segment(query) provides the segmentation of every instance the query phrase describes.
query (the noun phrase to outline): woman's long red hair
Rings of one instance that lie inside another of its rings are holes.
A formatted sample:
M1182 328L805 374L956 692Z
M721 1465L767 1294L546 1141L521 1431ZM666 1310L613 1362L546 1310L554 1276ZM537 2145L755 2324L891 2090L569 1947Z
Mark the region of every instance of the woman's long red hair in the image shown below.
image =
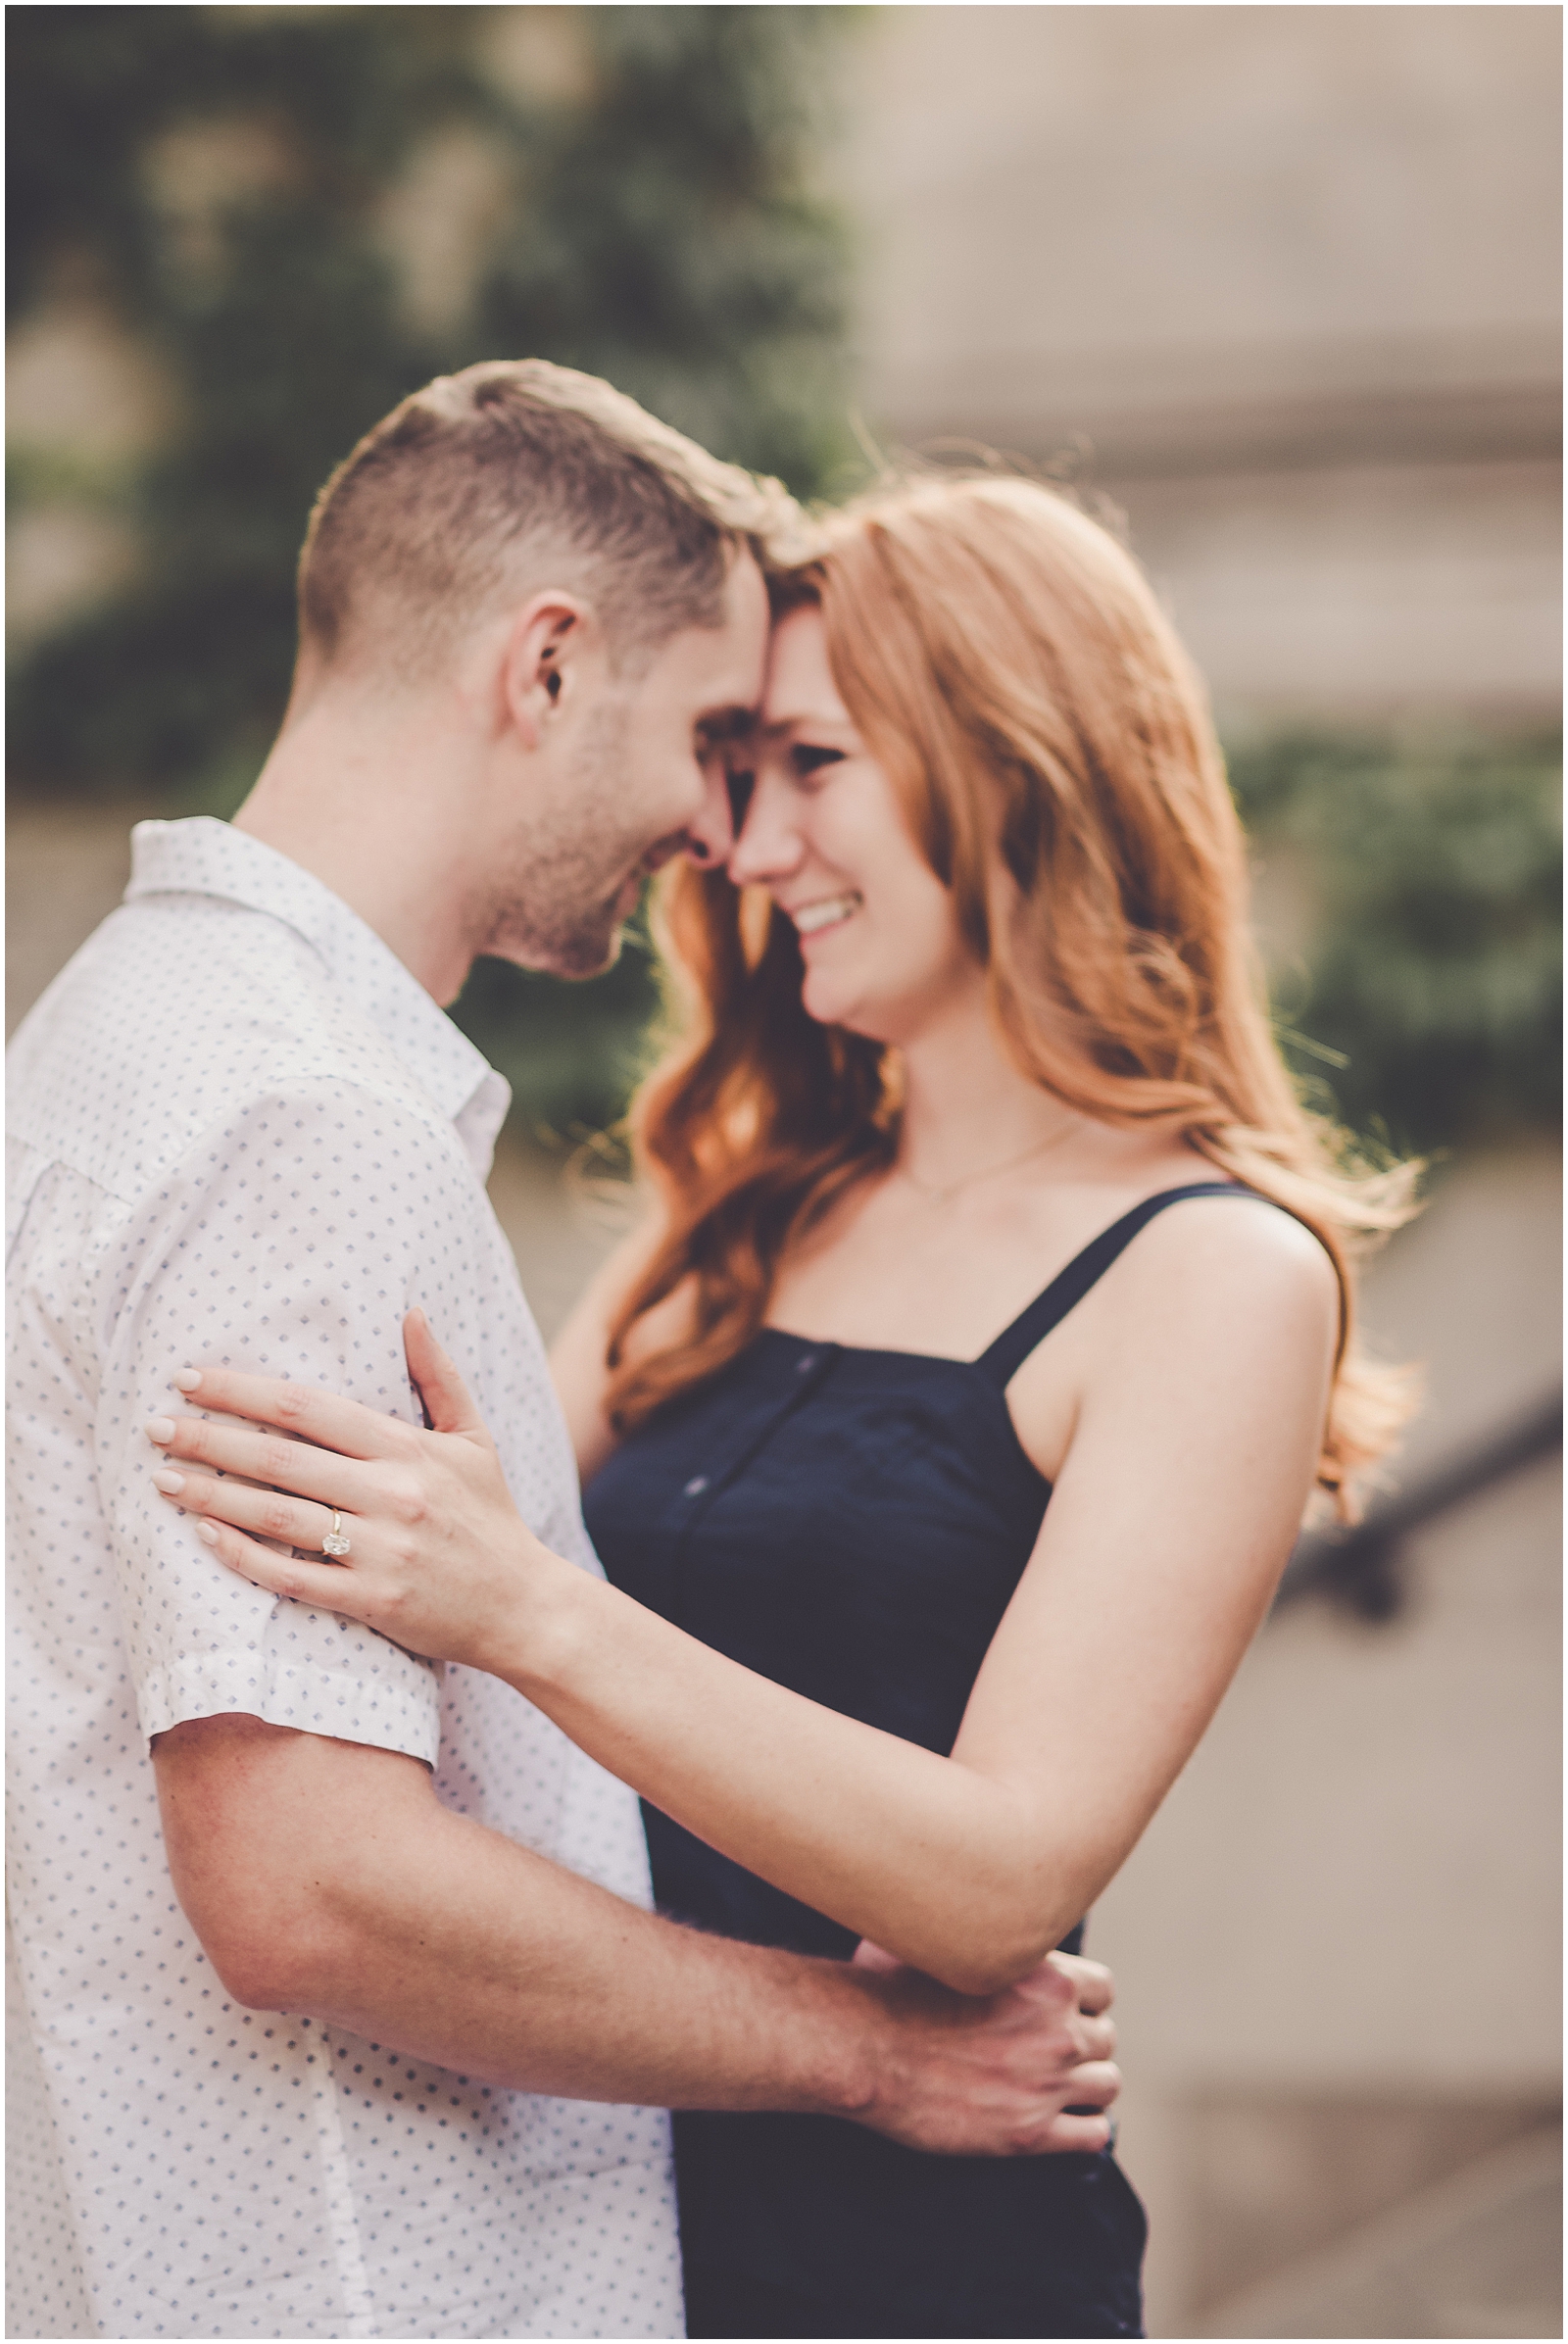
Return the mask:
M1343 1297L1341 1345L1317 1481L1353 1519L1355 1481L1382 1455L1409 1408L1404 1377L1367 1361L1354 1339L1354 1259L1366 1242L1409 1217L1414 1172L1369 1168L1300 1103L1276 1047L1250 935L1245 848L1202 686L1136 563L1107 531L1043 484L994 476L882 490L829 523L819 557L774 582L777 608L808 600L820 606L834 679L858 730L902 794L915 839L953 895L963 933L987 971L994 1025L1020 1069L1073 1108L1110 1125L1161 1124L1185 1139L1219 1171L1279 1201L1318 1236L1336 1264ZM890 1166L898 1147L898 1053L809 1018L800 1003L804 969L792 924L760 894L682 863L662 879L656 917L682 1018L676 1039L640 1090L632 1115L635 1148L666 1209L663 1239L614 1319L609 1347L611 1418L623 1431L735 1357L763 1323L783 1250L852 1187ZM625 1339L640 1317L688 1282L693 1310L682 1338L628 1359Z

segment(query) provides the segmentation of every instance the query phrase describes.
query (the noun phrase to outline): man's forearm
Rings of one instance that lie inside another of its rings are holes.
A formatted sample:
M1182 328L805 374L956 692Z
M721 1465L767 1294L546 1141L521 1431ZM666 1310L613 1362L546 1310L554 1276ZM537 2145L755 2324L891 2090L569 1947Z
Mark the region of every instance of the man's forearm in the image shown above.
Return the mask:
M184 1909L229 1993L249 2007L305 2013L464 2075L537 2093L670 2106L848 2115L917 2149L968 2155L1100 2149L1107 2133L1104 2118L1065 2111L1106 2105L1118 2087L1105 2010L1111 1982L1096 1965L1055 1960L1022 1987L988 2002L957 1997L908 1970L885 1975L703 1935L658 1919L439 1804L423 1765L410 1757L227 1716L189 1721L157 1737L154 1758L172 1880Z
M334 1945L290 2004L443 2066L515 2088L573 2097L681 2107L858 2112L873 2097L873 2048L883 2015L864 1978L837 1965L703 1935L648 1913L466 1821L438 1809L429 1834L400 1850L395 1883L384 1874L342 1898Z
M876 1982L845 1967L702 1935L648 1914L439 1804L417 1761L234 1718L205 1720L159 1738L157 1767L175 1888L228 1990L250 2006L298 2010L458 2072L527 2091L681 2107L861 2112L875 2097L878 2038L893 2031Z

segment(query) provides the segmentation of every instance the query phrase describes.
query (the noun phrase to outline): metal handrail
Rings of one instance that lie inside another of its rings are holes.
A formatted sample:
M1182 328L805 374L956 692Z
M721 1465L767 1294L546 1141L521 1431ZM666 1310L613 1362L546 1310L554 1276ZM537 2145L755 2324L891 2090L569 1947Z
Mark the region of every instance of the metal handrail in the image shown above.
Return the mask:
M1323 1593L1372 1622L1393 1619L1403 1602L1396 1548L1409 1534L1482 1490L1509 1477L1562 1442L1563 1392L1560 1384L1546 1398L1486 1441L1415 1481L1409 1488L1375 1509L1363 1523L1345 1533L1309 1534L1300 1538L1280 1583L1271 1611L1277 1612L1307 1593Z

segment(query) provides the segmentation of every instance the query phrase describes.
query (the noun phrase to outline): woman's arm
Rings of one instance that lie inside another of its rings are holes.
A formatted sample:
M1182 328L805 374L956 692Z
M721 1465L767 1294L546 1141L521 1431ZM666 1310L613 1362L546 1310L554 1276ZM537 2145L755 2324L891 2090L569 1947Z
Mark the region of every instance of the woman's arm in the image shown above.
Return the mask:
M187 1422L170 1447L360 1514L348 1571L285 1558L210 1523L221 1558L265 1586L361 1617L406 1645L481 1665L511 1681L598 1760L705 1840L816 1909L960 1990L981 1993L1026 1975L1112 1878L1199 1739L1266 1608L1311 1484L1332 1362L1339 1300L1326 1257L1285 1215L1172 1215L1104 1283L1086 1339L1076 1429L1037 1547L984 1663L950 1760L817 1706L745 1670L539 1547L512 1513L488 1441L457 1381L423 1349L418 1379L445 1440L354 1410L359 1461ZM188 1475L174 1501L266 1535L319 1545L320 1508ZM290 1425L347 1447L340 1403L304 1392L286 1403ZM202 1403L278 1421L277 1386L265 1404L208 1371Z

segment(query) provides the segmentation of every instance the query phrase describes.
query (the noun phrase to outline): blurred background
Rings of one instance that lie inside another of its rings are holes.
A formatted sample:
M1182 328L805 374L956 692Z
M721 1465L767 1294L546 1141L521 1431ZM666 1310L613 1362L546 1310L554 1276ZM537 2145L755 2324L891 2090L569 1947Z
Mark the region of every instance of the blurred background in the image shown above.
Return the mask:
M1214 1730L1095 1918L1090 1946L1117 1968L1125 2068L1123 2161L1152 2207L1151 2332L1206 2336L1558 2336L1558 1636L1560 13L1550 7L42 7L10 11L8 1031L123 887L134 819L236 806L280 716L293 648L291 566L315 488L369 422L427 376L487 356L537 354L607 374L677 425L811 497L852 491L876 445L966 454L982 443L1069 481L1125 531L1208 675L1257 864L1259 929L1299 1080L1377 1145L1431 1157L1430 1207L1374 1269L1368 1316L1385 1350L1424 1361L1430 1402L1366 1531L1333 1546L1307 1541ZM634 940L611 976L570 988L482 962L457 1012L515 1088L492 1191L547 1334L607 1244L614 1212L570 1167L623 1106L655 995L648 948Z

